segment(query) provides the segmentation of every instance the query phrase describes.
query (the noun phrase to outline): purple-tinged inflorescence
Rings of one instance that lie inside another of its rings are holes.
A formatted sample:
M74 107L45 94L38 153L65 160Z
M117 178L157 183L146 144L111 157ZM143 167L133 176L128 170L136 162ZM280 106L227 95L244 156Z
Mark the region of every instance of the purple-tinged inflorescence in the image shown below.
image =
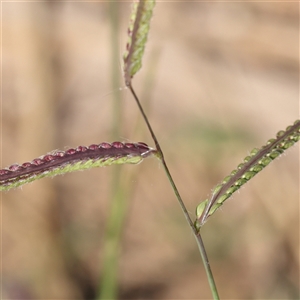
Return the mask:
M77 152L85 152L88 148L85 146L78 146L76 149Z
M66 156L67 155L72 155L76 153L76 150L72 148L71 148L65 151Z
M100 144L99 147L99 148L108 149L112 148L112 144L104 142Z
M98 145L94 144L93 144L89 146L88 149L92 150L96 150L100 147Z
M6 168L0 170L0 185L6 185L20 177L27 178L56 168L60 168L65 166L74 164L81 161L95 160L101 159L105 160L111 158L117 159L123 157L130 156L139 156L146 157L151 154L154 150L144 143L128 143L116 142L110 143L104 142L100 144L92 144L88 147L84 146L79 146L76 148L70 148L65 151L54 151L38 158L34 159L30 162L26 162L22 164L13 164Z
M37 159L32 160L31 164L32 162L32 165L38 166L41 165L46 161L42 161L44 160L40 158L35 158Z

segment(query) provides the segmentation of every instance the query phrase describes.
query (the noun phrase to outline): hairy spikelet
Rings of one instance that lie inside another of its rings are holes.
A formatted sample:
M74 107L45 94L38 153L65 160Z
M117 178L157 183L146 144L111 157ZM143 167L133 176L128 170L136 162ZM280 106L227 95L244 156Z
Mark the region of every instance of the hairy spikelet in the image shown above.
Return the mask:
M0 191L6 191L10 189L36 180L45 177L51 177L73 171L89 169L95 167L99 167L108 166L114 164L136 164L142 161L146 157L150 155L155 151L144 143L123 143L119 142L107 143L106 142L99 144L93 144L87 147L83 146L79 146L76 148L71 148L65 151L54 151L45 155L35 159L30 162L26 162L22 164L14 164L4 169L0 169Z
M125 82L126 86L129 86L131 82L131 78L135 75L142 65L142 58L144 51L150 26L150 22L155 3L155 0L141 0L138 2L134 2L133 4L128 31L128 35L129 37L124 56L124 74Z
M285 131L279 131L274 139L269 140L260 150L256 148L251 151L249 156L245 157L244 162L238 165L237 169L233 170L230 175L224 178L222 182L215 187L210 200L207 199L198 205L196 212L197 219L195 223L198 229L205 223L206 219L214 213L231 195L268 165L272 161L281 155L286 150L300 140L300 120L298 120L291 126L287 127Z

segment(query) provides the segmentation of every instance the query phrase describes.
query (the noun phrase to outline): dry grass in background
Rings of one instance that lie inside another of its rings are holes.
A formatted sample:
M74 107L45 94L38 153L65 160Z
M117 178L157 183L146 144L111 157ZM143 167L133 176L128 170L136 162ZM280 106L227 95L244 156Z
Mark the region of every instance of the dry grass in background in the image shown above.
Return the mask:
M151 99L151 120L165 153L167 161L189 210L193 213L196 205L207 197L212 187L232 170L252 148L261 145L299 117L299 3L169 3L157 2L143 66L133 83L139 94L145 90L145 78L154 64L154 87L148 95ZM110 30L107 3L43 2L2 2L2 167L17 162L27 161L54 149L106 141L110 135L112 93L123 93L125 110L122 140L140 140L132 134L132 122L139 114L127 91L112 91L110 84ZM44 179L2 195L2 296L6 299L94 299L101 274L101 249L109 199L108 189L111 168L104 168L70 174L52 179ZM299 149L295 147L249 183L209 220L203 231L209 256L221 299L296 299L299 295ZM120 299L206 299L211 297L204 271L195 243L168 183L157 161L150 159L137 166L124 166L124 172L138 172L124 235L120 267ZM125 49L129 2L120 5L121 28L120 46ZM150 136L144 141L152 144Z

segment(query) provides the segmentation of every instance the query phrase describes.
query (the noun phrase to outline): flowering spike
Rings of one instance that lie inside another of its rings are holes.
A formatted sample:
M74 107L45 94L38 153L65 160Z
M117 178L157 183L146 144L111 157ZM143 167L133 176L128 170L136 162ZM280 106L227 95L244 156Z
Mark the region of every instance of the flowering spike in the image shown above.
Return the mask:
M114 164L136 164L156 151L149 147L144 143L127 143L115 142L110 144L110 143L93 144L88 147L83 146L79 146L75 149L71 148L64 151L52 151L52 152L28 162L21 164L14 164L4 169L0 169L0 191L5 191L44 177L51 177L73 171L88 169L95 167L99 167L108 166Z
M138 72L142 65L142 58L144 51L150 26L150 21L155 4L155 0L141 0L138 2L134 2L133 4L128 31L128 36L129 36L124 57L124 74L125 82L126 86L129 86L131 82L131 78Z
M243 185L263 169L273 160L280 156L284 151L292 146L300 140L300 120L296 120L292 126L288 126L285 131L279 131L277 134L275 139L271 139L260 149L255 148L250 153L250 155L245 158L243 163L239 164L236 170L232 171L230 175L224 178L221 184L217 185L213 190L212 196L209 201L207 199L198 205L196 212L197 220L196 218L195 224L196 228L200 228L204 224L208 217L212 215L224 202L228 198Z

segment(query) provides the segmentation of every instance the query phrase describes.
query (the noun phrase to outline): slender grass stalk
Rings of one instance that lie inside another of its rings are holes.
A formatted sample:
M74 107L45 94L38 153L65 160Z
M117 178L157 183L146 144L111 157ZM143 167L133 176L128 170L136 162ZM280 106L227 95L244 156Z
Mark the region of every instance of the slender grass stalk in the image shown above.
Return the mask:
M112 171L111 186L111 191L110 212L108 218L105 236L104 237L103 258L104 264L102 270L101 282L99 286L98 299L117 299L118 289L118 265L121 248L121 243L122 231L126 215L127 215L127 201L121 182L121 174L122 170L119 168L114 168ZM111 32L111 68L112 72L111 79L113 89L120 86L119 68L118 64L119 58L119 45L118 41L119 25L119 5L117 2L111 1L109 5ZM122 116L121 97L120 93L113 93L113 108L112 137L116 138L120 136L120 132Z
M118 293L118 268L119 258L121 250L121 241L125 217L127 213L127 202L126 196L123 191L121 183L121 172L114 171L113 176L111 181L111 185L115 184L115 188L112 192L110 211L110 214L108 219L107 224L104 242L104 247L100 250L104 251L103 258L104 263L102 269L102 275L99 293L97 299L117 299Z
M176 196L181 207L183 211L187 221L192 229L195 230L194 225L190 217L182 199L177 188L165 161L163 153L159 143L153 130L146 115L136 94L131 84L130 84L129 88L134 97L135 100L143 117L154 142L157 150L156 155L161 161L167 176L173 189Z
M155 144L157 152L155 154L160 160L162 164L168 179L176 196L176 197L185 217L193 233L197 243L206 272L213 297L213 299L218 300L219 298L216 285L213 276L205 249L200 232L196 228L193 223L187 210L182 199L175 183L172 177L165 160L162 150L154 132L149 121L137 96L131 84L129 84L129 88L135 100L142 115L150 133Z
M213 297L213 299L218 300L219 298L216 285L213 276L210 266L208 258L203 241L201 236L200 231L197 231L191 219L182 199L175 183L168 168L166 161L165 161L163 153L159 143L149 121L137 96L131 84L130 84L129 88L132 93L142 115L153 139L157 150L155 154L160 160L162 164L168 179L170 183L185 217L193 233L197 243L198 247L205 269L210 287Z
M132 79L133 77L141 67L142 63L142 58L148 35L152 13L155 4L155 0L140 0L138 4L134 3L129 26L128 31L129 40L127 44L126 51L124 55L124 77L126 86L129 88L133 96L155 144L156 150L156 155L160 160L180 206L187 221L194 235L198 245L208 278L211 289L214 299L219 299L216 287L205 250L200 233L196 228L193 223L186 208L166 163L163 152L141 104L132 86Z
M213 274L211 270L210 265L208 258L203 241L199 229L199 231L196 236L196 239L199 250L203 263L205 269L209 284L213 297L214 300L219 299L219 297L218 293L214 279Z

